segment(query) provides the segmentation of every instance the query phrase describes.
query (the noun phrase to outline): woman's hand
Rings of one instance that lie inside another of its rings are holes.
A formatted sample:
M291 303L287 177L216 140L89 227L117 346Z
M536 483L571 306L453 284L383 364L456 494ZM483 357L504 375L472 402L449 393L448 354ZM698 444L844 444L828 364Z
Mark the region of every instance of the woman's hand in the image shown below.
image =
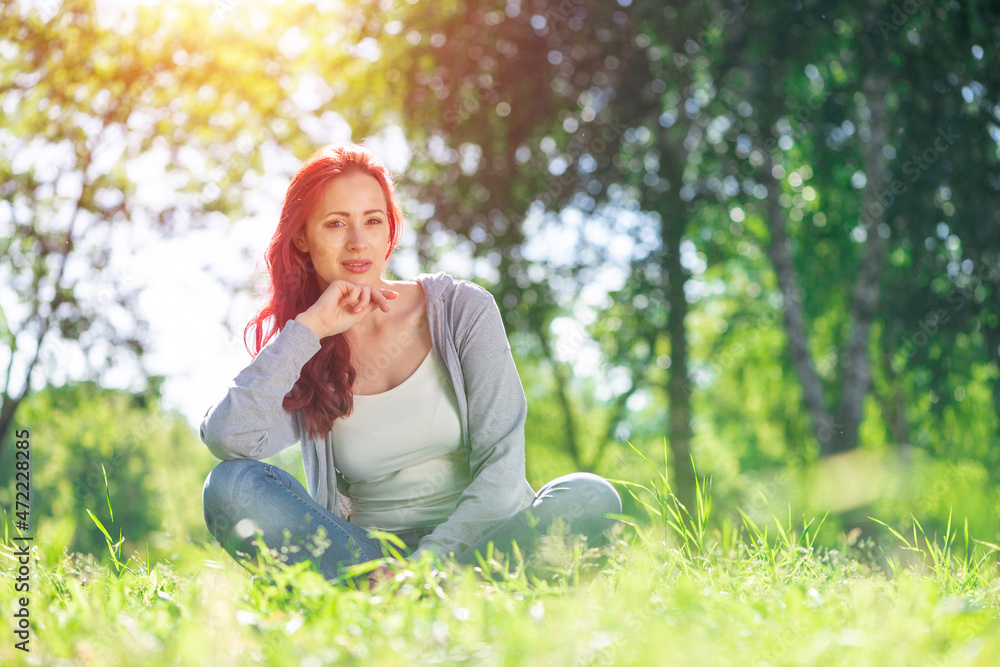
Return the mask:
M335 279L327 288L312 306L297 316L295 320L310 327L320 339L341 333L349 329L377 308L385 312L389 311L389 300L397 299L398 293L390 289L373 287Z

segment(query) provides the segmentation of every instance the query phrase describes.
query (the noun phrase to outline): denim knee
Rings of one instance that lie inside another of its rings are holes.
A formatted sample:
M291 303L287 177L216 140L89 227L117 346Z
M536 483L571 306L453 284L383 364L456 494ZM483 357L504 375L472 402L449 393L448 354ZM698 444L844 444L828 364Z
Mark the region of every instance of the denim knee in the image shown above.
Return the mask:
M607 514L613 514L620 515L623 509L621 499L617 491L612 484L602 477L589 473L580 473L586 476L590 489L588 492L593 499L594 505L598 508L598 512L602 515Z
M218 538L220 532L229 530L235 522L234 512L245 508L248 477L254 477L265 472L267 463L252 459L234 459L221 462L210 472L203 486L203 507L205 520L210 532Z
M578 519L584 517L601 517L605 514L620 514L622 510L621 499L614 487L605 479L592 473L581 472L569 474L553 481L550 486L559 489L559 494L553 494L552 500L559 498L560 514L570 519Z

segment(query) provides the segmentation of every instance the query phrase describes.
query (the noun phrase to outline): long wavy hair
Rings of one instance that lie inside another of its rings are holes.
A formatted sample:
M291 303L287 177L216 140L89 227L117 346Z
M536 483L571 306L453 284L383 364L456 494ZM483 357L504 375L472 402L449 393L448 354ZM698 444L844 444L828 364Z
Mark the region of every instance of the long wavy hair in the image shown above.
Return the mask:
M321 293L310 256L294 247L293 238L304 226L328 183L335 178L358 172L372 176L378 181L385 195L389 230L387 261L401 236L402 218L392 177L381 161L365 147L353 145L326 145L312 154L299 169L287 190L280 218L266 254L269 281L266 304L249 322L244 333L244 342L253 357L295 317L315 303ZM292 412L303 411L308 433L315 437L326 436L335 420L350 413L353 407L352 387L357 374L351 363L351 348L343 333L321 339L321 350L305 364L293 389L283 402L284 408Z

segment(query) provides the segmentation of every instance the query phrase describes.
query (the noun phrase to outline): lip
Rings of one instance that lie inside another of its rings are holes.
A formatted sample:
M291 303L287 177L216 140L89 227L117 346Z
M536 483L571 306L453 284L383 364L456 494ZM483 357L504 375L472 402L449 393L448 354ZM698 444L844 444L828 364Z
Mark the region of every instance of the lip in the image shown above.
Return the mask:
M347 260L340 263L348 271L359 274L367 272L371 267L373 263L369 260L362 260Z

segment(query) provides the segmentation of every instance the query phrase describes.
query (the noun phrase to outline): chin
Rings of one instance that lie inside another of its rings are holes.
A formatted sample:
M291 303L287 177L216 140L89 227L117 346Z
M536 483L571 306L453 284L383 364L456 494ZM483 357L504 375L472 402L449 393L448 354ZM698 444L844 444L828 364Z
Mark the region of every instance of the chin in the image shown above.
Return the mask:
M364 273L339 272L335 275L327 276L319 278L320 286L324 289L337 280L363 285L373 286L380 281L381 275L373 270L370 270Z

